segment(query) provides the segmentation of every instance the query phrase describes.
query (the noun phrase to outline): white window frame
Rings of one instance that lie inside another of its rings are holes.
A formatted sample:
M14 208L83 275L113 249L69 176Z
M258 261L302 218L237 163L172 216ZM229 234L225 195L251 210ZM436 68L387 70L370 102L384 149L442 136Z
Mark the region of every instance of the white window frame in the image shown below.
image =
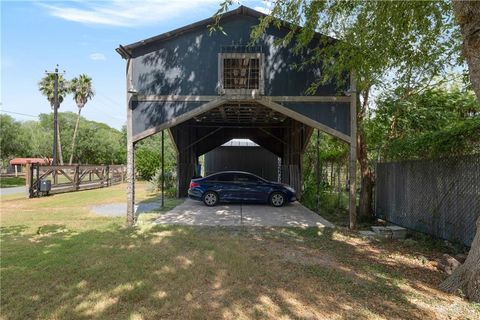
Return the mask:
M218 82L217 86L219 91L219 94L224 95L243 95L256 96L264 94L264 84L265 80L264 63L265 60L264 53L218 53ZM247 59L245 58L255 59L259 59L259 89L224 89L224 59Z

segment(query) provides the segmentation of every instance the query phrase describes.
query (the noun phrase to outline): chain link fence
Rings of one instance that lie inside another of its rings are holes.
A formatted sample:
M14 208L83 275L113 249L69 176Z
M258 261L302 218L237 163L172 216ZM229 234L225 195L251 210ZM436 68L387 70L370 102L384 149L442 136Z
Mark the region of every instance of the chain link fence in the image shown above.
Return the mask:
M377 217L406 228L426 233L447 240L460 242L468 246L472 243L476 230L475 222L480 215L480 155L472 155L430 160L407 161L384 163L378 163L376 170L376 188L375 211Z

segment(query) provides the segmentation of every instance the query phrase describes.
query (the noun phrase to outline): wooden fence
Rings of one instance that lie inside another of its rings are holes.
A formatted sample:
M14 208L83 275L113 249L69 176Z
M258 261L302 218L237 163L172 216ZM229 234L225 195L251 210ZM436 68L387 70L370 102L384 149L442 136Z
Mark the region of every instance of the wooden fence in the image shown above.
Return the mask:
M27 184L30 198L46 194L46 192L41 192L41 184L45 181L50 181L51 188L48 194L54 194L84 190L100 188L106 187L124 182L126 178L126 165L61 165L55 166L47 165L31 164L27 171Z

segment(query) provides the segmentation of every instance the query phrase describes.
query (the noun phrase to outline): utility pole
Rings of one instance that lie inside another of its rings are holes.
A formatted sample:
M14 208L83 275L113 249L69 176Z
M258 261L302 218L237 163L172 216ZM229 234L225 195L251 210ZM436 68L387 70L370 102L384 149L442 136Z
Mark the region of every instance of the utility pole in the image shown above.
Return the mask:
M53 74L54 76L54 98L53 109L54 113L53 126L54 133L53 146L53 158L52 165L58 165L58 146L59 148L58 141L58 119L59 97L59 75L58 64L57 64L55 69L53 72L45 71L46 74ZM62 72L65 73L65 71Z
M58 145L58 93L58 64L55 69L54 76L54 129L53 127L54 132L53 153L53 165L57 166L58 162L58 149L57 151Z

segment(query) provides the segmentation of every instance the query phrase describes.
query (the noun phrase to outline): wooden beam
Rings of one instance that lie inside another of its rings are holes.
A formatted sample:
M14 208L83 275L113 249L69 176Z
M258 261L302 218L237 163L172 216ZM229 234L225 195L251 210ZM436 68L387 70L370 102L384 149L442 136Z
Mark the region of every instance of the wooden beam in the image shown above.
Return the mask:
M177 157L179 152L179 151L175 141L173 135L171 131L171 128L168 128L167 131L172 144L175 150Z
M269 96L270 99L277 102L350 102L350 97L346 96Z
M247 129L268 128L284 128L288 127L287 125L283 124L268 124L270 123L253 124L248 123L242 124L237 124L225 123L221 122L223 123L219 123L195 124L197 123L190 124L189 122L188 126L194 128L216 128L220 126L226 128L234 128Z
M180 115L177 117L160 125L153 127L133 136L133 141L136 142L163 130L174 126L184 122L192 118L224 104L226 101L224 98L220 97L215 100L210 101L190 111Z
M198 139L188 145L181 150L184 151L200 142L212 135L219 131L223 129L223 127L220 127L212 131Z
M350 142L349 178L350 182L349 189L349 225L350 229L356 229L357 225L356 200L356 166L357 156L356 151L357 145L357 97L356 80L356 76L354 71L352 71L350 77L350 91L351 95L350 110L350 120L351 128L350 133L351 137Z
M329 127L310 118L294 111L275 102L269 98L265 97L257 101L260 102L259 103L268 107L291 118L307 125L311 127L316 128L323 131L348 143L350 143L351 138L347 135Z
M262 128L259 128L261 131L270 136L276 140L282 143L282 144L286 144L286 142L273 134L266 130Z
M308 143L314 131L314 129L308 126L305 129L305 133L304 140L301 151L304 153L308 145Z
M214 96L204 95L206 96L198 95L138 95L134 97L134 101L151 101L153 102L158 101L175 102L173 101L182 102L207 101L212 101L217 99L220 97L224 98L230 101L255 101L263 98L261 96L257 96L234 94L227 94L223 95L218 95ZM350 96L265 96L269 99L278 102L341 102L350 103Z
M212 96L190 95L138 95L135 97L135 101L154 101L152 102L158 101L162 101L171 102L175 101L182 102L209 101L218 99L221 96Z
M127 61L126 81L127 91L127 159L127 174L126 178L127 182L127 223L129 226L133 226L135 222L135 183L134 160L134 149L133 128L133 124L132 109L131 105L133 94L128 92L131 87L133 82L132 77L132 69L133 61L129 58Z

